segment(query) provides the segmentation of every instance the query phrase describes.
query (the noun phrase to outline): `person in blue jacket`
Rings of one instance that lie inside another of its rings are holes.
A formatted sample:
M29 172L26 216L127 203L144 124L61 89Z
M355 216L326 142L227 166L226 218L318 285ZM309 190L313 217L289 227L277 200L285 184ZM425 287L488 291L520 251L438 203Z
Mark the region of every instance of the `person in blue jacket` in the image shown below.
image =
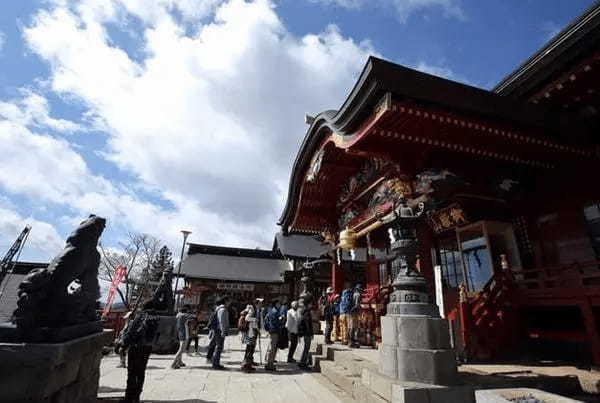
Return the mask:
M265 370L270 371L276 371L276 368L274 364L278 346L279 337L283 322L280 313L280 302L277 300L273 300L265 318L265 330L269 333L270 339L269 347L267 353Z
M353 295L353 290L348 283L346 287L343 291L339 305L340 315L339 319L340 323L341 340L342 344L348 344L349 336L349 329L348 324L350 312L352 311Z

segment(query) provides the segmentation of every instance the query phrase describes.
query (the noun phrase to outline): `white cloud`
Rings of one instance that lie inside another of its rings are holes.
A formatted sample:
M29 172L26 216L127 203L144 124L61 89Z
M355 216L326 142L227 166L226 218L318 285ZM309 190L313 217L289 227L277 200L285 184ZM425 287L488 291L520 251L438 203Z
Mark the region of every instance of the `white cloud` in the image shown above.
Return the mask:
M32 226L32 230L29 235L26 242L20 260L31 260L46 261L58 253L64 246L64 241L51 223L37 220L32 217L23 217L7 206L0 205L0 244L7 246L1 250L8 250L8 245L12 244L23 229L28 224Z
M445 17L452 18L462 21L466 19L464 12L456 0L308 0L314 3L321 3L327 5L335 5L346 8L353 9L359 9L365 7L370 7L391 8L395 13L400 22L405 23L411 15L419 11L430 9L441 9Z
M3 103L5 121L0 121L0 140L7 145L9 158L0 160L0 186L11 193L71 208L73 217L93 213L109 218L109 224L133 231L148 232L176 246L180 244L180 228L192 229L192 241L252 247L269 247L283 205L291 166L306 128L302 120L305 113L314 113L341 104L370 53L375 53L368 41L359 43L343 36L336 26L328 26L321 33L297 37L287 31L270 0L196 1L178 3L177 8L188 22L180 22L172 16L172 2L162 1L145 15L141 2L83 0L75 2L58 1L53 9L39 12L23 34L30 48L50 64L49 88L67 99L76 100L85 107L85 118L99 123L108 133L107 158L140 180L129 186L91 172L83 158L67 140L50 137L42 129L50 126L41 101L27 103L14 101ZM143 19L143 60L135 61L110 38L105 24L115 24L131 14ZM169 203L155 203L134 191L139 188L150 190ZM208 7L201 17L192 12L199 3ZM187 37L185 25L195 18L193 35ZM214 12L210 20L199 20Z
M52 118L49 114L49 108L48 101L42 96L29 90L21 90L23 96L21 99L4 102L0 101L0 121L5 120L24 126L30 126L30 125L47 128L60 132L67 132L67 133L84 130L84 128L78 124L69 120Z
M0 51L2 50L5 44L5 35L1 30L0 32Z

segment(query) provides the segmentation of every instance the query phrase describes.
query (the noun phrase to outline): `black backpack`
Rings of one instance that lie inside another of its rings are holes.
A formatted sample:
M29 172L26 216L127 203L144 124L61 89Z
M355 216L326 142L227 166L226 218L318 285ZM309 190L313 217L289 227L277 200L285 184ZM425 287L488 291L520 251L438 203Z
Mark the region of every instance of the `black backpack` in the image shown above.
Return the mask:
M158 327L158 323L156 319L151 318L149 314L145 312L139 312L133 320L129 322L123 333L122 340L122 345L127 346L145 345L151 343L154 335Z
M219 325L218 321L217 310L214 310L209 318L208 322L207 327L209 330L214 330L218 329Z

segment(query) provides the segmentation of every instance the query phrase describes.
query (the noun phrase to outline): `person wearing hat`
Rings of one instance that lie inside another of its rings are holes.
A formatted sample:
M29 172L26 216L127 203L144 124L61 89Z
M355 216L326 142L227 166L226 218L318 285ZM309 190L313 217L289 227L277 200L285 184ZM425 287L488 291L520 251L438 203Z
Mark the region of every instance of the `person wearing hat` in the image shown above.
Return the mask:
M264 306L264 298L256 298L255 301L255 310L258 321L257 323L259 334L264 330L264 319L266 314L266 310Z
M360 344L358 339L359 323L359 316L361 305L362 292L362 288L361 284L357 284L354 289L352 296L352 302L349 314L348 327L348 332L349 336L348 343L349 346L355 348L359 348Z
M300 361L297 366L304 370L310 370L310 347L313 336L314 335L313 330L311 310L311 306L310 302L305 305L302 301L299 305L299 311L300 319L298 325L298 336L302 338L303 342L303 349Z
M326 296L324 309L325 329L325 334L324 336L326 344L332 344L331 336L333 328L334 321L335 315L335 308L334 304L335 300L335 295L334 291L332 287L328 287L326 291Z
M280 308L281 306L279 300L276 299L271 301L271 306L265 318L265 330L269 333L270 339L269 347L267 353L265 370L270 371L275 371L276 369L274 364L278 348L278 343L280 331L283 323L282 319L280 316Z
M287 362L290 363L295 363L294 354L296 350L298 343L298 325L300 319L298 309L298 301L292 301L291 307L287 312L286 318L286 322L285 326L288 332L290 343Z

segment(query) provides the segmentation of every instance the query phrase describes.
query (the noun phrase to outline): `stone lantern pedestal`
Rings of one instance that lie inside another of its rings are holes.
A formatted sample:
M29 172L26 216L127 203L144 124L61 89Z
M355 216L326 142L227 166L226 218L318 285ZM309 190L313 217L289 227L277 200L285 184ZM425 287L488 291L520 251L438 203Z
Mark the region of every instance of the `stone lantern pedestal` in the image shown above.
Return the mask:
M439 317L439 310L428 293L428 282L416 269L418 242L416 229L423 207L416 213L401 199L395 224L389 230L392 251L397 253L392 265L395 275L393 284L394 290L390 297L386 315L381 318L382 342L379 348L379 372L393 379L394 383L392 401L411 403L475 403L475 396L472 388L458 385L457 366L455 354L450 344L449 326L447 321Z
M437 306L429 302L429 297L420 285L426 280L419 276L399 277L393 287L401 286L394 293L388 306L388 315L381 317L382 343L379 348L379 372L397 381L393 389L393 401L412 403L475 403L474 391L471 387L459 385L455 353L450 344L449 326L447 320L440 318Z

